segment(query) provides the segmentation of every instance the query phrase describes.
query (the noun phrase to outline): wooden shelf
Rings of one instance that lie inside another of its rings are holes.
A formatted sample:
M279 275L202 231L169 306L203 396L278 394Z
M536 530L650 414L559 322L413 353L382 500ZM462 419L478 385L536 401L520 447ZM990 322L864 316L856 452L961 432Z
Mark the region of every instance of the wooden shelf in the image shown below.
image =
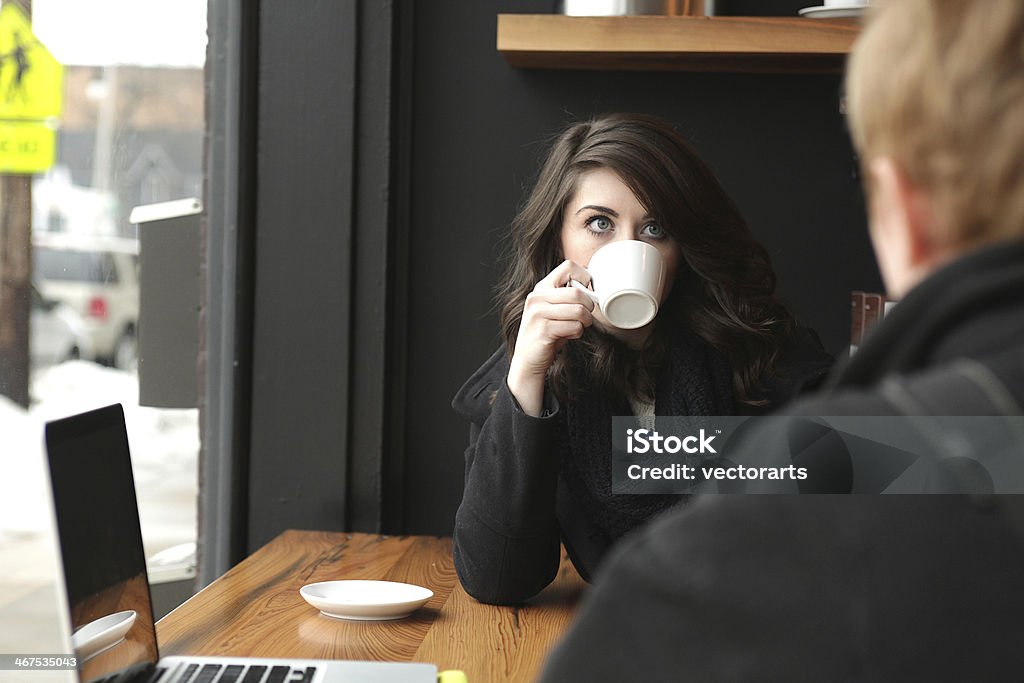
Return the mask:
M856 19L809 19L798 17L694 17L658 16L572 17L554 14L498 14L497 48L512 66L526 68L620 70L656 70L803 73L839 73L860 29Z

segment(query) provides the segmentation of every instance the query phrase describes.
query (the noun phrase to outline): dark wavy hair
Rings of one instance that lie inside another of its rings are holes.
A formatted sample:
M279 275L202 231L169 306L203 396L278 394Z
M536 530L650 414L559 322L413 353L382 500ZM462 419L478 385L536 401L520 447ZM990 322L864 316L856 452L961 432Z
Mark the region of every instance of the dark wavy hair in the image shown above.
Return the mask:
M654 372L667 348L671 325L685 325L728 359L733 371L733 387L737 401L755 405L764 403L759 397L763 378L772 371L780 347L796 326L791 312L775 296L776 277L766 250L755 240L742 216L709 167L666 121L641 114L612 114L569 126L555 140L537 178L536 184L513 222L503 276L496 293L503 337L510 355L514 350L526 298L536 284L563 260L561 234L565 207L575 194L582 174L603 167L616 173L678 246L682 258L670 296L663 306L646 350L638 353L591 327L576 344L582 344L589 375L598 385L637 397L654 398ZM560 354L549 371L549 386L564 399L570 380L566 354Z

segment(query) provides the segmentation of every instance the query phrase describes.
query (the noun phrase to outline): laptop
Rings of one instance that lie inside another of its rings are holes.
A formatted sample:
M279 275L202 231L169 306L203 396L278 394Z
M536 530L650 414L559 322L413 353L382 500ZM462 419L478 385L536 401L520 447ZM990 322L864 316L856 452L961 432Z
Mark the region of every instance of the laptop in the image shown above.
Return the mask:
M46 424L45 435L60 556L58 586L65 651L78 655L78 680L82 683L332 683L339 682L398 683L437 683L437 668L431 664L254 658L159 656L123 407L117 404Z

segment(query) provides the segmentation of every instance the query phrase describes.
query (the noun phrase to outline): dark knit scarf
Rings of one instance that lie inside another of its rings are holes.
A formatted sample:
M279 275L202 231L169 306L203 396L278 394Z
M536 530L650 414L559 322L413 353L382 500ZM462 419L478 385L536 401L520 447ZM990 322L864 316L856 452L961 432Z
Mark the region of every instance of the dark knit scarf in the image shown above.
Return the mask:
M569 344L567 348L572 376L565 413L567 443L563 444L560 471L565 483L584 511L613 541L655 515L680 501L680 495L612 494L612 447L611 438L612 416L633 414L627 397L611 395L588 380L579 344ZM700 338L684 329L673 334L657 380L655 407L656 415L714 416L735 414L731 368L724 357Z

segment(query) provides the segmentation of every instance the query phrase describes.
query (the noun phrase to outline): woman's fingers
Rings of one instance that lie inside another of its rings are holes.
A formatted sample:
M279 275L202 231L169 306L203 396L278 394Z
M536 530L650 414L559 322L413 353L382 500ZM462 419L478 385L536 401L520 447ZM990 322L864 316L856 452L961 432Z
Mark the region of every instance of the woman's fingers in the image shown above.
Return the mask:
M542 289L552 289L565 288L569 283L570 279L575 280L584 285L589 285L590 281L590 274L585 268L574 262L569 260L565 260L550 272L547 276L537 283L534 291Z
M540 302L551 304L576 304L584 306L588 311L592 311L595 305L593 300L574 286L564 286L557 288L541 288L536 289L527 296L526 306L535 305Z
M556 343L559 349L563 341L580 338L583 334L586 327L581 321L572 320L545 319L538 322L540 329L541 338L548 343Z
M584 333L586 325L579 321L573 320L549 320L547 323L548 327L548 331L552 338L564 343L564 341L571 339L579 339Z
M586 327L593 323L592 304L588 308L589 301L583 302L572 300L564 303L554 302L539 298L532 302L524 316L532 320L572 320L581 322Z

